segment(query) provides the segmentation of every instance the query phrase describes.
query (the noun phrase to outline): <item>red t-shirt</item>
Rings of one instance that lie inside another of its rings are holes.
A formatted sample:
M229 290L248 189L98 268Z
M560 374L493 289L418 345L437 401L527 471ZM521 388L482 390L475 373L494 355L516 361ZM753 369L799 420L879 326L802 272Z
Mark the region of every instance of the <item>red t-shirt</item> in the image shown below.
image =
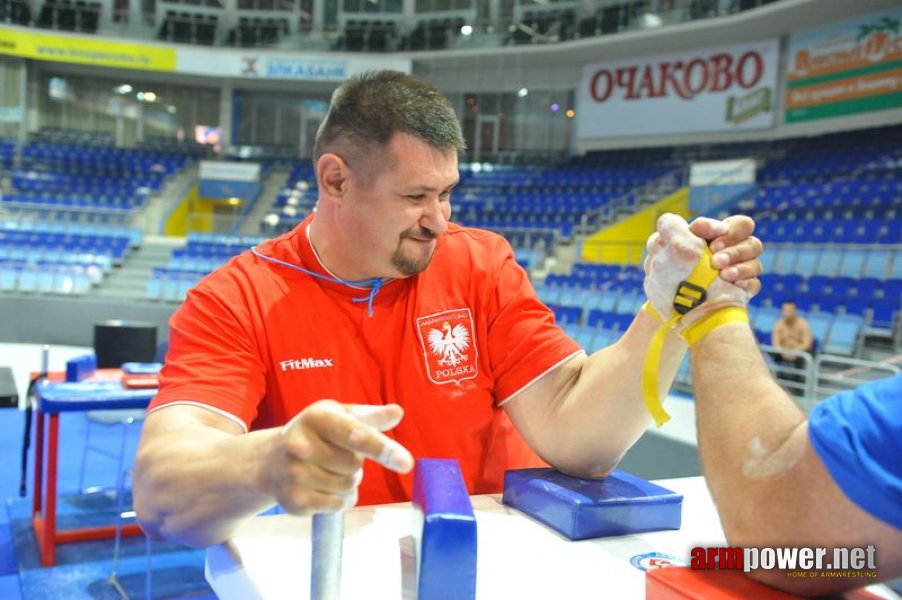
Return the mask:
M457 458L470 493L499 493L505 470L541 464L510 423L500 404L579 352L581 348L554 325L553 315L539 300L507 241L495 233L453 226L439 239L431 264L417 276L386 282L374 297L371 317L365 300L370 290L331 282L245 252L199 282L170 321L170 348L160 378L160 389L149 410L173 403L197 403L237 420L247 429L280 426L317 399L333 399L343 403L378 404L399 403L406 412L401 423L387 434L409 449L415 458ZM306 234L310 216L293 231L257 246L259 254L327 275ZM413 476L399 475L367 460L359 496L361 505L410 500Z

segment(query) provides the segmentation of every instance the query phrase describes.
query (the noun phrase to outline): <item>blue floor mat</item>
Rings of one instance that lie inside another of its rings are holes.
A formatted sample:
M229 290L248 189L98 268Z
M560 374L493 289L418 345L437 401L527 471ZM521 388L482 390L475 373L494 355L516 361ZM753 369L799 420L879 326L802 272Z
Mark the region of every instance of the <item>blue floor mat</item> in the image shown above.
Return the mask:
M60 597L60 590L66 590L66 597L74 600L119 598L118 593L107 581L112 571L113 539L63 544L56 547L56 565L50 569L41 567L36 543L30 520L31 503L26 500L14 500L7 504L9 528L17 562L13 571L20 570L22 595L30 600L55 600ZM215 598L204 577L204 552L169 543L153 542L151 558L152 568L153 598ZM115 512L113 504L74 495L62 495L59 500L58 529L113 523ZM120 552L119 579L131 598L145 598L145 575L147 568L145 537L123 538Z
M0 577L18 573L18 568L12 536L12 532L8 522L2 521L0 524ZM4 597L0 594L0 598Z

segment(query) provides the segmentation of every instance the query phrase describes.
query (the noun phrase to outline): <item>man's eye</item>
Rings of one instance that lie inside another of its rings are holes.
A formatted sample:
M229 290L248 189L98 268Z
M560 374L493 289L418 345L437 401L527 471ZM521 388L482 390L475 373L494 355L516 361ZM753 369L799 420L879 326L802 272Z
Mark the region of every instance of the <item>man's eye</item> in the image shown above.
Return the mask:
M422 194L411 194L407 195L407 197L412 200L420 201L424 199L426 195Z

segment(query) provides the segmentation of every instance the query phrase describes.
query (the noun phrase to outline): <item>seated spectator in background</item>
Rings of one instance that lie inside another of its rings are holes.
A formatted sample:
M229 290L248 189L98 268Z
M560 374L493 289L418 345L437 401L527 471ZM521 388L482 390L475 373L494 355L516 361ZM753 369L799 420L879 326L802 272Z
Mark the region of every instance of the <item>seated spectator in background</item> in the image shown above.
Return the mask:
M814 354L814 341L809 324L806 319L798 314L795 303L787 300L781 307L782 317L775 323L772 333L772 344L775 348ZM805 361L803 357L793 352L773 353L774 360L781 366L786 366L800 370L805 369ZM804 383L804 375L796 373L786 373L778 372L782 379L795 382Z

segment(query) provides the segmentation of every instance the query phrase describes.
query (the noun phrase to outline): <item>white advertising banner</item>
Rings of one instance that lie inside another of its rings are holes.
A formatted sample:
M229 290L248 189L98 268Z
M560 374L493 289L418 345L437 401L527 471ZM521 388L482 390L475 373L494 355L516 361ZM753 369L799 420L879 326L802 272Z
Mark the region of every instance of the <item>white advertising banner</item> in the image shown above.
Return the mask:
M773 127L775 112L774 106L778 72L779 40L772 40L619 61L590 64L584 67L577 98L577 136L581 139L716 131Z
M715 161L692 163L690 173L690 186L725 185L747 184L755 183L757 166L754 159L742 159L740 160L731 160Z
M306 81L342 81L348 77L368 70L391 69L409 73L413 70L410 59L381 56L375 58L335 55L321 55L292 52L261 51L253 49L232 50L197 48L178 48L176 68L177 72L217 77Z
M261 170L260 164L247 162L225 161L217 161L201 160L199 167L199 178L202 180L213 180L247 182L259 182Z

